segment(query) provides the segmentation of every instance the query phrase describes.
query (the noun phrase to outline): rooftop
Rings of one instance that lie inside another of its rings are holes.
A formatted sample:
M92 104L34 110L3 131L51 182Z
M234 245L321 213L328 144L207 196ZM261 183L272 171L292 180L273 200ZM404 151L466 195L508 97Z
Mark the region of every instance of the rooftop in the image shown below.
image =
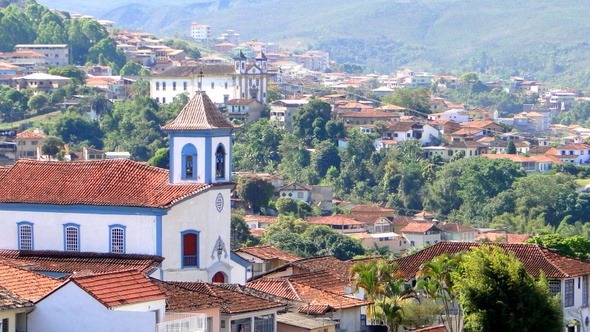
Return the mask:
M409 224L402 229L401 228L401 233L424 233L432 230L435 231L439 229L434 225L435 224L424 222L410 222Z
M189 130L222 129L231 129L233 126L210 99L204 91L197 91L193 97L184 107L175 119L170 123L163 127L164 130L176 131Z
M124 271L78 277L74 277L69 280L72 281L108 308L112 308L118 306L157 300L165 298L165 294L143 274L137 271Z
M4 261L0 261L0 287L4 288L20 298L32 301L36 301L60 285L62 282L44 275L26 270L15 266Z
M207 184L189 184L177 185L169 183L169 171L125 159L121 159L75 162L49 162L21 159L0 177L0 185L3 189L0 193L0 203L23 203L40 204L73 205L120 206L136 207L167 208L186 198L213 187Z
M493 243L492 245L498 246L506 251L514 253L516 257L524 266L527 272L534 277L539 277L542 273L548 278L570 278L590 274L590 262L587 262L563 256L551 251L536 244L508 243ZM467 242L440 242L414 254L403 257L396 260L405 277L410 278L414 277L423 263L430 261L434 258L442 254L454 254L472 249L482 245L481 243Z
M326 327L334 326L334 323L329 321L323 320L313 319L306 315L288 312L283 314L277 315L277 323L280 323L288 325L302 328L310 330L315 329L320 329Z
M261 246L245 247L235 250L236 253L244 253L249 254L256 257L264 260L279 259L288 262L296 261L302 258L285 252L275 247L268 245L265 246Z

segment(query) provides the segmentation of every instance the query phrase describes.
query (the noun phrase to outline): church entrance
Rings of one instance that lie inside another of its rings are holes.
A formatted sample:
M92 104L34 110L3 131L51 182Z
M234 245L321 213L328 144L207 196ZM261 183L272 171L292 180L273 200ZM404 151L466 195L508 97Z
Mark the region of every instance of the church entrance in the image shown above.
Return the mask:
M218 272L213 276L212 281L214 283L226 283L225 276L222 272Z

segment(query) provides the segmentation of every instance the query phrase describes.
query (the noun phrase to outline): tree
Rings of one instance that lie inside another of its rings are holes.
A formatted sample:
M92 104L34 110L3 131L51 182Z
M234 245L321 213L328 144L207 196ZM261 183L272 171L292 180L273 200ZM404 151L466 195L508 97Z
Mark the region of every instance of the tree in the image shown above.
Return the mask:
M78 84L84 84L85 79L86 75L83 71L79 69L74 66L67 66L63 67L57 67L51 68L48 72L49 74L71 78L74 83Z
M235 171L253 171L255 172L275 170L281 159L278 149L280 143L282 139L282 134L281 130L271 124L268 119L262 119L247 124L240 128L236 133L233 149L234 167Z
M39 111L46 105L48 101L47 97L43 94L36 94L30 98L28 102L28 106L30 110Z
M279 214L296 214L297 212L297 203L290 197L280 197L276 202L276 207Z
M231 237L230 246L232 250L237 249L241 247L251 245L255 240L251 234L249 227L241 216L235 215L231 215Z
M139 75L141 70L143 69L143 66L142 66L136 62L132 61L128 61L121 69L119 73L122 76L130 76Z
M89 120L85 117L70 111L56 121L51 131L54 134L64 141L73 144L80 144L80 143L99 149L103 149L103 143L102 141L104 134L100 127L98 122Z
M302 139L307 146L310 146L314 139L320 141L327 139L326 125L329 120L330 122L331 106L328 102L317 99L312 100L306 105L300 108L293 116L292 122L293 134L297 137Z
M169 169L169 148L161 148L156 151L156 152L154 156L148 160L148 165L162 168Z
M274 186L268 181L259 177L253 176L239 176L237 183L236 191L239 197L245 202L249 204L255 213L260 213L260 208L266 206L274 193Z
M513 141L510 141L507 146L506 153L509 154L516 154L517 152L516 147Z
M328 141L323 141L316 145L315 149L311 155L311 165L314 173L319 179L324 178L327 172L330 167L334 167L337 169L339 169L341 161L338 149L332 142Z
M426 113L430 113L430 108L428 104L428 100L430 99L430 94L428 88L400 88L394 90L394 92L390 94L383 97L382 102L386 104L392 104L408 108L408 109L417 111L423 114Z
M590 240L584 237L579 235L568 237L564 237L557 234L548 234L544 235L538 235L528 240L529 243L535 243L543 247L555 250L560 254L566 256L583 260L586 260L590 258Z
M506 253L502 248L491 246L482 246L464 254L462 260L460 271L453 273L453 281L458 295L459 303L463 309L465 329L469 331L540 331L562 331L562 315L559 300L550 294L547 280L542 276L538 282L532 276L528 275L524 267L512 253Z
M55 157L60 151L64 144L62 140L60 138L56 137L51 137L51 136L46 138L41 146L41 154L49 156L49 160L51 160L51 157Z
M126 58L122 51L116 47L116 43L111 37L107 37L102 39L92 46L88 51L87 61L94 63L99 63L99 57L103 56L105 61L114 63L120 68L126 65Z

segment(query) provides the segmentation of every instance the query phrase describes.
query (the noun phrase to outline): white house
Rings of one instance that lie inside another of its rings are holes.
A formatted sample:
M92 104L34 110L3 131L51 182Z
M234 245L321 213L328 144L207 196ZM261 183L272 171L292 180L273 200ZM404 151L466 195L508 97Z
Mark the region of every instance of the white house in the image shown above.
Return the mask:
M163 320L166 306L164 293L145 276L138 271L123 271L114 273L75 277L70 279L35 303L35 309L27 315L27 330L32 331L87 331L96 330L99 326L101 331L154 331L157 323Z
M410 242L410 246L419 248L425 245L432 245L437 243L441 241L441 232L434 224L426 222L411 222L401 230L402 235Z
M309 102L306 100L278 100L271 103L270 121L277 123L279 127L280 127L290 132L292 131L292 118L299 108L307 104Z
M428 120L439 120L437 119L450 120L459 123L467 122L470 120L468 115L464 109L450 109L448 110L443 112L437 113L435 113L428 115Z
M15 47L15 51L30 51L42 54L45 56L45 66L55 66L60 67L69 65L70 59L69 46L66 44L16 44Z
M310 203L312 189L308 187L297 182L293 182L280 188L279 189L279 197L288 197L293 199L293 200L306 202Z
M31 250L50 250L83 252L145 254L163 256L166 260L150 275L164 280L234 282L242 284L245 280L246 267L231 260L230 249L230 191L234 186L231 180L231 138L232 126L204 92L199 92L189 102L174 121L162 128L170 134L170 171L125 159L118 159L77 162L43 162L31 160L20 160L13 167L0 169L0 226L6 236L0 237L0 249Z

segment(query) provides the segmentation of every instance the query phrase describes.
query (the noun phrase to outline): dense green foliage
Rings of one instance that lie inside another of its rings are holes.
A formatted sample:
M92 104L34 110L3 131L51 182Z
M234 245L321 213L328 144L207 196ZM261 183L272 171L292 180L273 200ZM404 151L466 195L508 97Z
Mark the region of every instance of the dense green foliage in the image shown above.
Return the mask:
M461 258L461 269L453 274L455 290L458 294L459 303L464 312L465 331L475 332L494 331L559 331L563 329L561 306L558 299L551 296L547 281L543 276L538 282L527 273L523 265L517 260L513 254L504 252L501 248L484 246L465 253Z
M236 191L239 197L251 207L255 213L259 213L261 208L267 206L268 203L274 192L274 188L271 183L259 177L251 176L239 176L237 182Z

